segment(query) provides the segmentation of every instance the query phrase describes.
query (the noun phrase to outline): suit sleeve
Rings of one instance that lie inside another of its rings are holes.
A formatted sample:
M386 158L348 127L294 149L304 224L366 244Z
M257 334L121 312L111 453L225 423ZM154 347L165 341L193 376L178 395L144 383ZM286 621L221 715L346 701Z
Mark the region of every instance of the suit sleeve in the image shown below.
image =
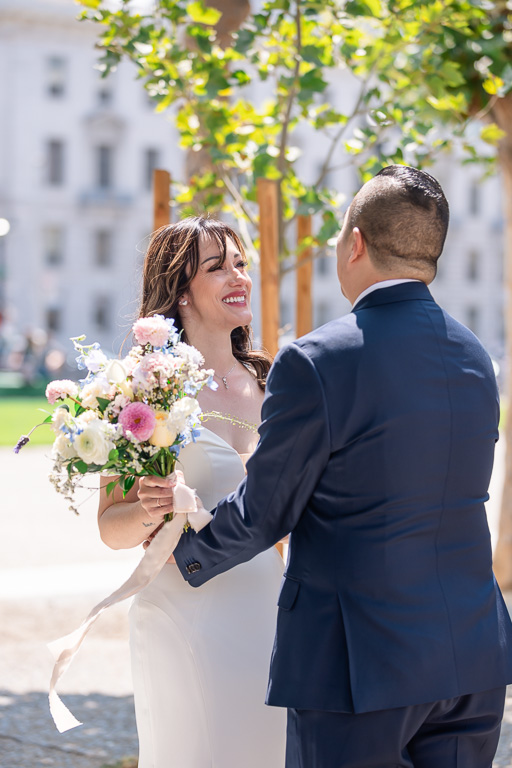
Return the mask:
M198 533L190 531L182 536L174 554L182 575L193 586L199 586L213 577L251 558L272 546L296 526L321 475L326 467L330 452L329 424L323 388L314 364L306 353L295 343L279 351L269 375L263 406L259 445L247 464L247 477L241 482L236 491L218 503L211 524Z

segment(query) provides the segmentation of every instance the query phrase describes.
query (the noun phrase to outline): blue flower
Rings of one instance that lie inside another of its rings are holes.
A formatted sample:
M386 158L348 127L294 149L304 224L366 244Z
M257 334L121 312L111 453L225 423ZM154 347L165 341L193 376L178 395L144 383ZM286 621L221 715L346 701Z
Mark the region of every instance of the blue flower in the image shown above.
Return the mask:
M87 368L86 363L86 358L84 354L80 354L76 359L77 366L79 370L84 370Z
M192 428L191 433L192 440L195 444L197 438L199 437L201 433L201 429L196 428Z

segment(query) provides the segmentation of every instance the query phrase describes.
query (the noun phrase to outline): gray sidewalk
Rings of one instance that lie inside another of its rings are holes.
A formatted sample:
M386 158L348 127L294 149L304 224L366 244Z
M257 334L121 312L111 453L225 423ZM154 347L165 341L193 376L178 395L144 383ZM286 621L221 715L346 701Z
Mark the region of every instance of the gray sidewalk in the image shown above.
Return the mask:
M127 604L113 607L97 621L58 688L63 700L84 725L61 735L57 732L49 715L47 693L53 661L45 644L77 627L95 603L120 584L129 574L140 557L140 551L113 552L101 543L97 532L96 517L97 496L90 491L84 492L85 501L77 518L67 510L65 502L56 495L46 477L50 468L45 449L28 447L17 457L8 449L0 449L4 503L0 523L0 768L98 768L137 753L137 748L128 647ZM510 689L499 750L493 768L512 768L512 693ZM488 511L491 530L495 536L500 492L503 475L503 445L499 446Z

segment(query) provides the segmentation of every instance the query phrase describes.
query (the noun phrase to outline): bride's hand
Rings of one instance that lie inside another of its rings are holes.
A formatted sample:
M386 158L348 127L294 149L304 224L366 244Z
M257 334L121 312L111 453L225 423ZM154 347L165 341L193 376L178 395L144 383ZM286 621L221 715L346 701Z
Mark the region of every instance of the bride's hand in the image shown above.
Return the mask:
M172 514L173 510L173 489L176 483L176 478L172 475L168 477L150 476L141 477L139 483L138 496L142 507L147 516L155 522L160 522L166 514Z

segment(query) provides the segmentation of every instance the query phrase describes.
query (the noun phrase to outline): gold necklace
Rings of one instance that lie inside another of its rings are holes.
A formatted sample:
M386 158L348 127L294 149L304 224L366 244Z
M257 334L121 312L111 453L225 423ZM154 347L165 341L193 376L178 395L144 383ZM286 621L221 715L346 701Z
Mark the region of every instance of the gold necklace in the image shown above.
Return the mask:
M258 433L258 425L250 422L246 420L235 417L230 414L224 414L218 411L208 411L210 412L200 414L200 421L206 421L211 418L227 421L235 425L255 433Z

